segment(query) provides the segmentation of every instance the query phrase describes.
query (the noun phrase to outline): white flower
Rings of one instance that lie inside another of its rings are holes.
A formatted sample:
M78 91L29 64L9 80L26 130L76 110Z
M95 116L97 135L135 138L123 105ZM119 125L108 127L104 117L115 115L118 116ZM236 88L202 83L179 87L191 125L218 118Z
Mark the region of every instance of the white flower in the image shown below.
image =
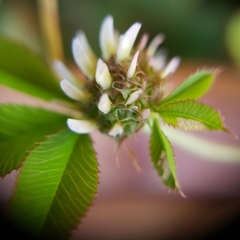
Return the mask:
M53 62L53 67L55 71L62 79L66 79L70 82L74 84L78 83L77 82L76 78L75 77L68 69L64 64L64 63L59 60L57 60Z
M111 87L112 82L112 78L108 69L107 65L100 59L98 59L96 72L95 77L96 77L96 81L103 89L107 89Z
M180 63L180 57L175 57L173 58L172 58L170 62L168 64L163 71L161 76L162 78L166 78L169 75L175 72L178 67Z
M117 50L117 54L116 58L117 62L123 61L124 60L129 57L131 51L136 38L141 26L141 24L137 22L138 23L133 24L125 33L125 34L120 36Z
M74 39L73 38L72 45L72 50L74 59L76 63L82 71L87 77L89 79L93 79L95 73L96 67L96 57L88 43L87 39L84 33L80 31Z
M143 111L142 109L141 115L142 119L147 119L150 115L151 112L150 109L144 109Z
M75 100L81 101L84 102L88 101L90 97L90 94L87 92L85 92L67 80L65 79L63 79L60 83L61 88L67 96Z
M164 54L156 54L155 56L149 57L148 61L149 65L153 67L156 71L160 71L165 67L166 63L166 55Z
M123 132L123 129L121 124L119 123L115 123L115 124L109 132L109 135L115 137L118 133L120 136Z
M122 135L124 132L128 135L133 134L135 130L140 128L144 122L151 114L150 107L152 99L154 103L161 100L162 94L160 87L162 84L162 79L175 71L181 59L175 56L166 66L166 55L157 49L164 39L164 34L157 34L147 47L148 39L148 33L143 34L138 45L134 47L133 46L141 27L141 23L137 22L132 25L125 33L119 36L118 32L114 28L114 23L112 15L107 15L104 19L101 25L99 35L99 42L102 54L102 57L97 59L90 46L84 33L81 31L72 39L72 51L75 62L89 81L81 81L73 74L68 70L62 62L57 61L53 64L56 71L63 79L59 84L66 95L75 100L79 101L76 105L76 109L83 111L80 116L72 115L67 122L68 127L73 131L79 133L88 133L97 127L104 133L108 132L110 136ZM133 120L137 127L131 128L125 127ZM128 116L128 113L135 112L140 114ZM95 119L85 120L91 116Z
M137 48L138 49L141 51L143 51L145 48L147 44L149 36L147 33L144 33L141 38Z
M107 114L111 109L112 103L109 98L107 93L104 93L100 98L98 105L98 109L105 114Z
M139 53L139 49L135 54L133 58L130 66L127 73L127 78L132 78L135 73L136 68L137 64L138 57Z
M141 89L139 89L131 93L126 103L126 105L128 105L132 103L138 99L139 97L143 92L143 90Z
M111 15L107 15L103 21L101 25L100 31L100 35L99 39L100 41L100 45L102 52L103 59L107 60L111 57L110 56L115 54L116 52L116 45L117 45L115 37L113 22L113 18Z
M153 56L155 53L159 45L163 42L165 37L164 36L163 34L160 34L156 35L150 43L147 49L147 56Z
M90 133L92 131L97 128L97 123L93 120L83 120L73 119L69 118L67 121L67 124L70 129L74 132L82 134L86 133Z

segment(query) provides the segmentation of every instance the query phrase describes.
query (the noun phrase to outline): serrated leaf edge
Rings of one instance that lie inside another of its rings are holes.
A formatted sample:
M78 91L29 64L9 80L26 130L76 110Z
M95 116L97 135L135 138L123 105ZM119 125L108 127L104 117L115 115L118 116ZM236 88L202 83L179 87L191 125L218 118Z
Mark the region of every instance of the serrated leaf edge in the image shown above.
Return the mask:
M97 190L94 194L94 196L91 203L89 204L87 209L83 215L79 220L79 222L78 220L73 228L72 227L70 234L69 232L69 237L73 236L73 232L76 231L77 231L78 227L86 217L86 216L90 210L90 208L94 207L94 202L97 196L98 192L98 187L97 188ZM99 174L102 172L99 170L100 164L99 166L98 155L99 155L95 149L94 144L95 146L95 142L92 138L90 134L89 135L89 136L92 142L93 149L95 153L95 156L97 161L97 165L98 175L97 173L98 181L98 185L96 185L99 186L100 184L100 178Z
M188 99L186 100L180 100L172 102L167 103L163 105L160 107L159 107L158 111L159 111L166 106L178 103L185 102L195 102L201 104L210 108L214 111L219 114L219 116L221 119L222 124L223 128L222 130L216 130L206 129L206 131L223 131L228 133L236 137L237 138L236 134L231 131L227 129L224 121L225 119L222 115L220 110L217 110L213 107L208 104L203 103L205 102L195 100L193 99ZM188 131L183 129L176 126L172 126L174 125L169 124L162 120L162 122L163 122L168 125L175 128L181 129L185 131Z
M151 123L154 124L154 121L158 123L157 125L159 132L160 130L165 137L172 149L173 157L174 157L174 161L176 169L176 173L175 175L173 174L174 179L176 187L176 189L172 189L168 188L165 184L162 184L162 187L167 189L168 191L177 192L183 197L186 198L186 197L181 188L177 178L177 169L176 158L174 150L174 148L168 138L162 130L161 130L159 122L159 119L153 119L155 120ZM151 152L150 148L150 144L151 138L150 136L148 143L149 149L149 153ZM151 159L151 155L150 153L150 157ZM159 176L160 178L162 177L160 176ZM150 128L151 130L151 127Z

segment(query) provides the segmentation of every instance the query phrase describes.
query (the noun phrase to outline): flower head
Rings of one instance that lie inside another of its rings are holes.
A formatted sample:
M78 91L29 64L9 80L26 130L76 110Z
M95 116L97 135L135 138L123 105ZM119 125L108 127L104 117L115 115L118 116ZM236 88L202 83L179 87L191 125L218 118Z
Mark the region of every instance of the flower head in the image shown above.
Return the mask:
M67 124L72 131L79 133L87 133L97 128L102 132L114 137L118 139L124 136L131 135L142 127L150 115L152 107L160 102L162 97L162 87L163 79L175 71L179 63L180 59L176 57L171 60L169 64L166 64L166 55L157 49L164 39L164 34L158 34L147 46L148 40L148 33L143 35L136 47L134 45L141 27L141 23L137 22L132 25L125 33L119 36L114 28L112 15L107 15L104 19L100 27L99 41L102 54L101 58L97 58L93 52L88 42L84 32L80 31L73 39L72 44L72 49L74 60L85 76L84 81L77 78L60 62L55 62L55 68L59 74L63 79L60 84L62 89L67 96L77 101L77 106L84 119L68 119Z

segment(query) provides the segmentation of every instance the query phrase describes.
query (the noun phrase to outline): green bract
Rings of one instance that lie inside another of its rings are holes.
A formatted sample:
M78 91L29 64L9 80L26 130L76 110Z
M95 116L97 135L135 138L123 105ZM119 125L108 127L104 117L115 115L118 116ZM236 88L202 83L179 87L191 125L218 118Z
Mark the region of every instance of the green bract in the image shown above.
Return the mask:
M163 35L159 34L147 45L148 35L143 35L138 45L133 46L141 25L135 22L117 41L114 33L113 20L112 16L107 16L102 23L100 33L100 45L102 52L102 59L95 56L88 43L85 34L81 31L73 40L72 46L74 59L84 76L81 80L73 74L59 61L54 62L54 67L61 79L60 84L47 64L37 55L24 47L6 39L0 39L0 84L46 101L46 105L55 100L64 107L65 111L48 110L41 108L12 104L0 105L0 175L4 176L13 170L21 167L14 193L10 202L10 215L17 224L30 233L43 239L66 239L89 207L97 190L98 178L98 163L91 138L88 133L96 129L114 138L119 144L147 124L151 130L149 150L153 166L167 187L182 192L177 176L174 152L170 143L161 128L160 122L186 130L217 130L226 131L220 116L215 110L196 100L208 91L214 80L214 73L205 70L198 72L187 79L165 98L164 85L168 78L176 69L179 63L179 58L175 57L167 64L157 49L163 40Z

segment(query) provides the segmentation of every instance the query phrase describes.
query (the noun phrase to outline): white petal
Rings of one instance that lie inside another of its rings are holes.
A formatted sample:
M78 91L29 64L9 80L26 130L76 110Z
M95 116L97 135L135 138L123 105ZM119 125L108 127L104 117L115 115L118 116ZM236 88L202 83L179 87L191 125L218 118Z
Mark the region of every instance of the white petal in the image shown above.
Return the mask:
M142 119L147 119L150 115L151 112L150 109L144 109L141 113Z
M180 63L180 57L175 57L171 59L171 60L165 68L161 76L163 78L167 77L170 74L174 73L178 67Z
M159 34L155 36L149 45L147 49L147 56L153 56L155 53L160 44L164 41L164 37L165 38L163 34Z
M138 99L139 97L143 92L143 90L141 89L139 89L137 90L130 94L130 95L126 103L126 105L128 105L132 103Z
M158 55L160 56L156 56L150 57L148 61L150 66L151 66L157 71L161 71L164 67L166 63L166 56L164 55Z
M147 44L149 37L150 36L146 33L144 33L141 38L139 43L138 48L140 51L144 50Z
M118 123L116 123L112 128L109 133L109 135L114 137L118 134L122 135L121 134L123 133L123 129L121 125Z
M70 82L67 80L65 79L60 82L60 84L61 88L64 92L66 95L75 100L82 101L87 101L89 98L89 94L78 88Z
M116 44L117 47L119 39L120 34L118 30L115 29L114 32L114 36Z
M112 102L110 100L107 93L104 93L100 98L98 105L98 109L105 114L107 114L111 109Z
M113 22L113 18L111 15L107 15L103 21L100 28L100 45L102 52L103 59L108 60L110 56L116 53L116 40L114 30Z
M96 75L95 73L96 81L103 89L107 89L111 87L112 82L112 78L108 69L107 65L100 59L98 59L97 66Z
M55 71L61 78L62 79L66 79L72 83L75 84L77 83L75 76L70 72L63 62L59 60L55 60L53 63L53 67Z
M164 88L162 84L159 85L154 87L151 96L152 101L153 100L157 100L158 102L160 98L161 99L163 96L164 98L166 94L163 89Z
M83 32L79 32L76 37L72 40L72 50L74 59L76 63L82 71L87 77L88 79L92 79L94 77L96 66L96 58L92 50L89 45L85 35Z
M84 120L70 119L70 117L67 121L67 124L69 128L73 131L77 133L89 133L95 129L97 128L97 123L95 121L91 120Z
M134 43L141 26L141 24L137 22L138 23L133 24L126 32L125 34L120 36L117 51L117 62L119 62L125 59L129 56Z
M135 73L136 68L137 64L138 57L139 53L139 49L135 54L133 58L130 66L127 73L127 78L132 78Z

